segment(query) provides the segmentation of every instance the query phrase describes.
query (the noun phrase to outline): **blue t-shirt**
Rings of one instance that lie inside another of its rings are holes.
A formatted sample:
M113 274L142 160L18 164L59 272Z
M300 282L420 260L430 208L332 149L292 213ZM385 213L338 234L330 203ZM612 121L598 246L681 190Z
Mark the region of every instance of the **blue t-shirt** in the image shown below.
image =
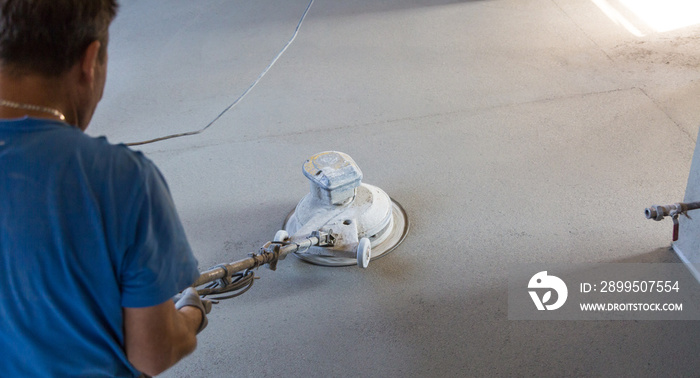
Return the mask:
M110 145L105 138L94 138L62 122L25 118L0 122L0 375L16 377L68 377L135 376L139 374L127 360L123 347L124 340L122 307L147 307L163 303L198 278L197 262L192 253L165 181L153 163L141 154L121 145Z

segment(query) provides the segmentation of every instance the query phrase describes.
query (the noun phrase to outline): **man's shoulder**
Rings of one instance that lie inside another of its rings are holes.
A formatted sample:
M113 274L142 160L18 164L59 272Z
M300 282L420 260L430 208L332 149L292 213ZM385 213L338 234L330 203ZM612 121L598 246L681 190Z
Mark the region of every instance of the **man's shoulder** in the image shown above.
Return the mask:
M132 150L123 143L112 143L104 136L92 136L75 127L59 121L26 117L21 119L7 120L0 120L0 137L13 140L8 142L6 148L15 145L20 146L23 153L51 154L58 157L76 154L102 156L106 158L115 158L133 162L138 165L151 163L141 152Z
M91 136L77 129L53 129L49 138L56 142L55 156L61 161L56 163L86 179L91 182L93 187L105 187L120 188L119 191L146 190L152 186L151 182L166 182L154 163L140 151L133 150L123 143L112 143L104 136Z
M147 157L142 152L133 150L123 143L112 143L104 136L92 136L78 130L65 136L72 140L67 144L73 144L71 150L75 153L78 158L86 161L93 170L123 174L130 172L133 174L146 175L150 174L157 170L155 164Z

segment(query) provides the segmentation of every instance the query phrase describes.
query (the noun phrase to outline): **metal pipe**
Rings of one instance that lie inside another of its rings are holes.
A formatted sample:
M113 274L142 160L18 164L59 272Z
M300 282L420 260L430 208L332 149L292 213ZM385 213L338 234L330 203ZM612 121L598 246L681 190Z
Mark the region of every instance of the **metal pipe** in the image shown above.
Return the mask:
M682 214L686 214L688 211L698 209L700 208L700 202L693 202L691 203L678 203L671 205L655 205L645 209L645 217L648 219L653 219L657 221L663 220L667 216L671 216L673 217Z

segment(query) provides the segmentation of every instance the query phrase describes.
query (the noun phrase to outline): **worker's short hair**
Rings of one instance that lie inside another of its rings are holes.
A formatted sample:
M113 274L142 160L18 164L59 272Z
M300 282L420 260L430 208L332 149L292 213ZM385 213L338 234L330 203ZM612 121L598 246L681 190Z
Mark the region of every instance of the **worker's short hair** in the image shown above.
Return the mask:
M116 0L0 0L0 64L4 70L17 75L32 73L53 77L61 75L70 69L81 57L90 43L99 40L101 44L99 59L104 60L108 41L108 28L116 14L118 6Z

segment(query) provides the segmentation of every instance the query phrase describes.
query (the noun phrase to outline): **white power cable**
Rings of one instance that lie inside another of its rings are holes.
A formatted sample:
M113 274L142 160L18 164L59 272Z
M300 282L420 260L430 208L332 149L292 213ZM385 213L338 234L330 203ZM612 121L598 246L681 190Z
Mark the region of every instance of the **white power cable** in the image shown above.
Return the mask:
M291 45L296 38L303 23L315 0L310 0L304 12L299 21L291 38L279 53L274 58L253 83L232 103L203 128L199 130L169 135L149 140L137 142L128 143L125 145L132 146L143 145L174 138L195 135L202 133L217 121L226 113L238 104L262 79Z

